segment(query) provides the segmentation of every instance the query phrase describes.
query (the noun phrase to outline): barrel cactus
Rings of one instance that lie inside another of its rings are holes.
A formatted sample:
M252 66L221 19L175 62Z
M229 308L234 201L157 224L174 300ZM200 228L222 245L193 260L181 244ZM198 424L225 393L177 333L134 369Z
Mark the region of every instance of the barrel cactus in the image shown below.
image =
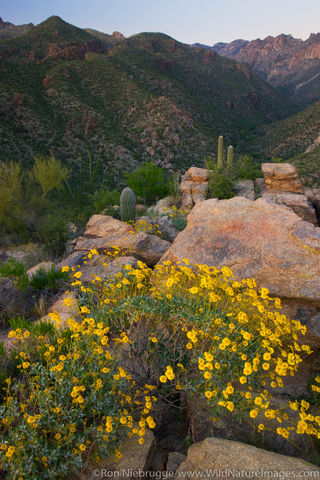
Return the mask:
M223 168L223 136L219 136L218 141L218 151L217 166L219 169Z
M132 189L128 187L127 187L123 189L123 190L120 197L120 208L121 220L125 222L133 221L135 220L136 208L136 198L134 193Z
M227 166L228 168L232 168L234 159L234 150L233 146L229 146L228 148L227 155Z

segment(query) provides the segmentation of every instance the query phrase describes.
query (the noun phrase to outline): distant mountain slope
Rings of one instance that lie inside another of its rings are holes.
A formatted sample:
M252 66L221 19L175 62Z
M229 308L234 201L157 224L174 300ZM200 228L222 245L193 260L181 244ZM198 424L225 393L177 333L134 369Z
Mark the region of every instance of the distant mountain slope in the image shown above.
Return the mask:
M320 188L320 145L308 152L290 158L289 162L295 164L302 179L305 185L309 185L313 187L317 187Z
M315 143L320 135L320 102L318 102L293 116L269 126L263 128L264 134L259 136L251 146L251 150L262 152L267 156L272 157L279 157L288 158L298 154L303 153L307 150L312 150L316 145Z
M281 158L297 165L300 174L303 178L305 184L312 184L320 186L320 101L293 116L257 130L255 139L248 144L248 152L259 154L260 158L267 160L273 157L277 158Z
M101 32L93 29L87 28L84 30L91 35L97 38L105 44L105 46L109 47L113 46L120 41L125 38L120 32L113 32L113 34L112 35Z
M286 35L282 34L276 37L269 36L262 40L259 39L252 41L237 40L228 44L218 43L211 48L220 55L225 56L247 64L262 78L293 100L303 106L306 106L315 102L320 99L320 33L311 35L306 41L294 38L290 35Z
M31 23L22 25L15 25L9 22L4 22L0 16L0 40L5 39L14 38L18 36L22 35L26 33L34 27L35 26Z
M18 38L0 41L0 158L19 160L26 165L30 164L35 153L47 154L49 150L76 169L80 155L86 155L87 150L95 153L100 150L108 174L133 168L140 163L151 159L165 167L173 166L185 169L192 164L202 165L204 157L216 150L216 137L222 133L229 142L240 145L246 131L291 115L297 111L297 107L260 79L246 66L203 49L194 49L160 33L143 33L120 41L104 34L83 30L66 23L58 17L52 17Z

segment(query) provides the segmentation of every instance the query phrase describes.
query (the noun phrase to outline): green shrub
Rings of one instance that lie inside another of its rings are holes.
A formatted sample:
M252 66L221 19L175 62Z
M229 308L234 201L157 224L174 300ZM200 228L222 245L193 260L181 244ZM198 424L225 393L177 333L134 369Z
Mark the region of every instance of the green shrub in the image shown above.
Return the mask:
M231 178L222 170L217 168L216 166L212 166L208 181L207 198L211 198L226 199L231 198L235 195L232 189L233 187L233 182Z
M0 455L1 468L8 473L7 479L21 478L29 480L59 480L68 476L75 470L80 470L90 461L96 462L113 454L121 459L121 441L131 435L143 445L146 428L154 428L156 424L150 414L154 400L151 397L152 387L146 384L140 389L133 380L131 375L120 366L118 354L126 340L123 336L114 337L112 348L108 344L109 328L103 323L88 322L84 311L81 324L69 318L69 328L55 329L38 334L22 327L10 331L9 338L15 338L17 343L15 356L20 377L6 380L5 401L0 407L0 417L2 421L2 432Z
M7 277L11 278L14 284L19 288L23 290L27 289L28 283L28 278L25 265L21 262L18 261L12 258L0 265L0 277Z
M173 216L172 219L173 226L179 230L182 231L186 228L187 224L187 221L185 217L181 216Z
M32 171L35 180L41 187L42 193L42 197L45 198L51 190L60 188L63 181L67 178L68 174L68 170L64 167L63 168L61 164L54 156L48 157L43 157L39 156L35 158L35 162Z
M106 209L110 209L115 205L119 205L120 197L120 192L116 189L110 191L102 189L95 191L92 197L92 202L95 212L95 213L99 213Z
M179 188L181 180L181 175L180 171L176 171L171 175L169 181L169 185L168 192L171 197L176 201L178 201L179 197Z
M145 203L151 204L161 198L165 197L169 192L169 185L163 170L152 162L147 162L132 173L127 175L126 176L127 183L132 189L137 196L142 198Z
M0 223L4 228L8 225L11 226L15 219L21 212L21 208L22 184L23 176L21 172L21 168L19 164L13 162L5 163L0 162Z
M50 258L55 259L61 257L65 251L67 240L68 242L68 235L67 231L66 222L63 216L60 216L59 211L55 214L51 214L46 218L39 224L37 230L34 235L36 240L40 242L43 246L45 251Z
M61 269L57 269L53 267L48 271L41 268L36 271L34 275L33 274L29 281L29 286L37 290L42 290L46 289L51 290L59 290L62 286L68 279L68 275L66 272L62 272Z
M228 171L232 178L232 180L243 179L249 179L254 180L257 178L262 176L261 164L253 160L250 156L246 155L241 155L238 160L234 164L233 168Z

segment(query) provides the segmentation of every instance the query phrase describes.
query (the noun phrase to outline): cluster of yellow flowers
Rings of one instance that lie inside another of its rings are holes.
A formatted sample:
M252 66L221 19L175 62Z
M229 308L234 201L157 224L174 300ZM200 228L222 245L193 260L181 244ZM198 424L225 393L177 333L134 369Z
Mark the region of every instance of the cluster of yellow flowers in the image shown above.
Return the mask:
M52 466L53 451L62 455L71 449L73 456L68 462L82 463L89 454L95 459L112 452L121 458L121 437L136 435L139 443L143 445L146 428L155 428L156 422L151 414L158 396L184 391L188 395L192 392L207 401L215 417L234 414L245 416L260 432L268 429L289 440L293 434L308 434L320 438L320 415L315 404L302 400L291 399L284 409L275 403L271 392L283 387L285 377L294 375L301 363L312 350L302 341L307 329L300 322L288 319L281 311L281 300L270 296L267 288L258 289L254 279L235 280L229 267L219 269L205 265L190 265L187 258L174 265L168 260L152 269L138 260L136 269L128 264L118 273L107 279L96 277L90 282L83 282L80 267L64 267L63 271L69 271L74 293L65 296L64 303L78 311L77 316L63 321L57 312L49 314L55 326L54 333L35 336L20 328L8 334L15 339L18 365L23 376L22 382L8 380L5 402L0 411L4 432L0 453L1 463L5 468L19 473L21 478L33 480L32 474L26 477L23 468L26 456L35 456L39 475ZM129 374L121 362L123 351L129 351L138 357L144 357L152 380L141 386L135 377L134 366ZM320 392L320 377L316 376L310 390L316 395ZM106 255L110 259L120 254L120 249L114 246ZM84 262L99 254L95 249L86 255ZM17 425L23 425L24 434L17 434ZM31 449L24 447L27 436Z
M167 215L172 218L177 217L183 217L187 216L190 210L188 209L184 209L178 208L174 205L170 207L165 207L164 209Z
M267 288L258 289L254 279L235 280L231 271L227 266L220 270L206 265L190 266L188 260L184 259L175 266L169 260L157 265L153 271L140 262L137 269L128 266L126 272L119 274L118 279L122 278L120 286L115 280L106 282L100 293L108 298L111 316L116 308L119 325L125 329L146 318L143 304L147 293L153 309L152 314L156 319L153 330L157 330L156 323L163 321L175 337L175 359L158 376L159 383L168 389L170 383L178 390L196 386L197 391L205 397L219 416L223 410L247 414L249 419L264 417L266 422L272 418L282 425L276 428L261 422L257 427L259 432L267 428L288 439L291 431L302 433L301 422L293 424L287 413L278 408L272 407L272 390L283 387L283 378L295 374L304 357L311 353L311 348L302 341L307 328L297 321L288 319L281 311L281 299L271 297ZM168 348L168 338L162 339L155 333L148 333L147 339L150 344L150 353L155 356L164 339ZM319 417L308 415L305 432L320 437L320 430L317 424ZM117 308L123 301L129 307L122 311ZM132 306L132 300L138 296L141 303ZM123 284L123 275L130 280L130 284ZM313 384L312 389L316 393L320 387ZM135 340L128 335L128 342ZM304 412L299 411L304 421ZM177 315L182 308L184 314ZM291 426L284 427L286 422ZM200 369L201 377L197 373Z
M135 221L131 221L127 222L132 226L132 230L130 232L131 234L135 234L139 232L143 232L148 234L160 236L162 233L158 224L151 221L149 223L146 219L142 218L139 218Z

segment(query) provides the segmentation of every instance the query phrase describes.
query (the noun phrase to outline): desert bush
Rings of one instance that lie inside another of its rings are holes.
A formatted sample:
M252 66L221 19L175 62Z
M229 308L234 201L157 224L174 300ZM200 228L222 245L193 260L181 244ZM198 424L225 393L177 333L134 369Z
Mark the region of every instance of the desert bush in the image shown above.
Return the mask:
M172 219L173 226L179 230L182 231L186 228L187 224L187 221L185 217L181 216L174 216Z
M103 211L104 210L109 209L111 210L114 205L119 205L120 197L120 192L116 189L109 191L104 189L100 189L100 190L95 191L92 197L92 201L95 212L95 213L99 213Z
M45 198L51 190L60 188L63 181L67 178L68 174L68 169L62 166L60 162L53 157L55 156L47 157L36 156L34 165L32 171L35 181L41 186L42 194L42 198Z
M233 182L230 176L223 170L218 168L214 165L211 169L208 180L207 198L213 198L224 199L231 198L235 195L232 189L233 187Z
M0 265L0 277L9 277L18 288L24 290L28 287L28 278L25 265L21 262L20 262L13 258L10 258L9 260Z
M249 179L253 180L262 176L261 165L257 162L247 155L240 155L232 165L224 165L219 168L213 157L207 157L204 163L205 167L210 171L208 182L207 198L211 198L226 199L231 198L235 195L233 191L233 184L236 180L243 179Z
M29 286L37 290L42 290L47 289L53 291L59 290L66 282L68 278L67 272L63 272L59 269L57 269L53 266L50 270L47 271L41 268L36 271L32 276L29 281Z
M169 192L169 186L167 178L166 178L163 170L152 162L147 162L132 173L127 175L126 176L127 183L132 189L137 196L142 198L145 203L150 204L161 198L166 196Z
M39 219L39 223L36 227L33 237L36 241L40 242L43 246L44 251L49 258L53 259L53 260L62 256L65 250L68 239L68 235L65 217L61 216L57 211L57 214L52 214L48 215L43 219Z
M156 427L151 411L158 397L169 399L182 393L195 393L207 401L214 417L223 416L225 412L249 422L261 414L265 420L257 426L259 431L271 429L270 420L275 418L278 423L274 433L288 439L293 433L320 436L320 416L308 412L310 405L305 399L288 402L289 414L272 405L272 390L282 388L284 377L294 375L304 358L312 351L302 340L306 327L296 320L290 320L281 312L281 301L277 298L271 298L266 288L257 289L254 279L235 280L229 267L218 269L204 265L190 265L186 258L176 267L168 260L152 270L140 261L136 269L128 265L119 273L104 281L98 276L88 285L82 284L82 270L65 268L70 274L82 321L68 320L68 328L63 328L58 313L50 314L55 326L53 330L37 335L22 326L10 332L9 336L16 339L17 368L22 372L17 379L8 378L4 402L0 409L2 424L1 464L11 478L46 479L60 479L74 468L80 469L89 462L114 453L121 456L121 441L127 435L137 435L141 444L146 428ZM148 382L135 369L135 358L144 361ZM320 377L313 384L313 391L318 394ZM93 250L87 256L88 261L99 252ZM71 297L64 300L69 307L74 301ZM128 368L124 361L129 352ZM289 413L298 413L298 419ZM140 421L135 427L134 420Z
M208 403L212 410L212 417L220 417L225 411L248 421L262 414L265 421L259 424L259 430L273 430L269 419L278 419L278 425L274 433L289 439L292 432L320 436L320 417L306 414L310 405L303 399L288 403L288 408L292 413L299 412L298 420L283 410L272 406L272 391L283 387L284 378L295 374L303 359L311 353L310 347L302 342L307 328L295 320L289 320L281 311L281 299L270 297L269 292L266 288L257 289L254 279L235 280L230 269L225 267L220 270L204 265L189 266L186 258L180 265L174 266L168 261L156 266L154 272L140 261L137 269L127 266L122 273L105 282L100 279L93 282L94 294L84 297L82 293L81 272L75 272L74 286L78 289L80 304L90 305L90 316L97 319L106 319L108 326L119 334L128 338L137 358L143 356L150 378L161 396L177 391L200 394Z
M17 354L19 361L17 367L21 373L18 379L11 381L8 377L5 402L0 408L3 430L0 454L2 468L8 472L8 478L19 478L31 480L44 479L61 479L72 469L81 469L89 458L98 461L101 456L106 457L112 454L121 457L120 444L122 437L136 435L138 441L142 444L146 426L154 428L155 424L150 414L152 406L152 388L147 385L140 390L135 385L130 375L120 366L109 348L109 328L88 318L83 307L83 320L81 324L69 319L69 329L55 329L53 334L40 335L36 336L28 330L20 328L10 331L9 336L16 339ZM138 427L133 424L133 415L139 421ZM124 344L126 339L120 336L117 341Z
M228 173L230 174L233 180L242 179L249 179L254 180L259 177L263 177L260 163L255 161L248 155L240 155L240 156L235 163L232 168Z
M21 168L19 164L12 162L6 163L0 162L0 225L6 228L6 224L11 225L14 221L15 217L20 214L21 205L22 183L22 177Z

